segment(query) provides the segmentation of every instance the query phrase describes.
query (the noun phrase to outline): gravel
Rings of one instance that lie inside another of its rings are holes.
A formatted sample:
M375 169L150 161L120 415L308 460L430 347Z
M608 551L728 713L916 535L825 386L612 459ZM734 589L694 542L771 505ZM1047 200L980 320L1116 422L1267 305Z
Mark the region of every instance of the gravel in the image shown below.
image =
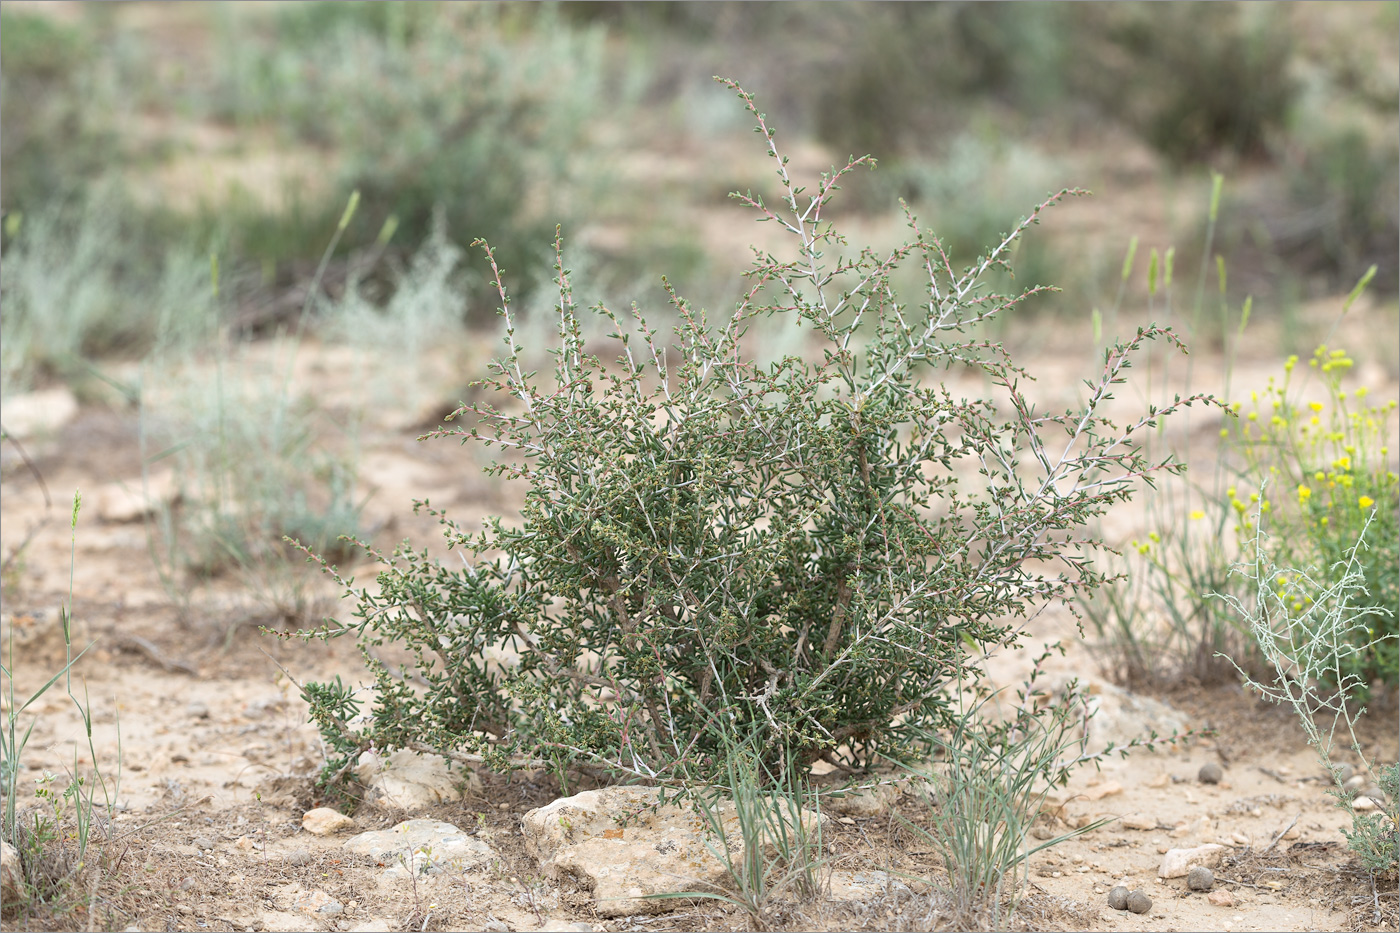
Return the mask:
M1214 762L1209 762L1202 766L1198 773L1198 778L1201 783L1208 784L1219 784L1223 776L1223 771L1220 765Z

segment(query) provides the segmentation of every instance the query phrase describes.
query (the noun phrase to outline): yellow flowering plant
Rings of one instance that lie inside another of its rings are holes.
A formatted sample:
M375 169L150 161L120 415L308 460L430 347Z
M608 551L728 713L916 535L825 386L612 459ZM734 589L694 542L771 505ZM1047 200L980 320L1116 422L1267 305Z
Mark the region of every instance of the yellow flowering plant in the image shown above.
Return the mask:
M1355 548L1367 605L1374 607L1356 633L1368 646L1349 656L1348 665L1364 687L1379 679L1393 689L1397 681L1397 621L1400 555L1400 479L1391 467L1389 426L1397 401L1373 402L1366 386L1347 389L1347 377L1355 364L1344 350L1321 345L1304 369L1296 356L1288 357L1281 382L1271 378L1265 390L1231 406L1240 417L1223 431L1244 462L1238 483L1227 490L1228 503L1235 513L1241 549L1246 555L1263 540L1277 566L1312 567L1316 587L1333 584L1334 569L1348 562ZM1296 616L1304 613L1317 594L1282 577L1272 582L1290 597L1284 607ZM1267 539L1255 536L1256 521L1269 524Z

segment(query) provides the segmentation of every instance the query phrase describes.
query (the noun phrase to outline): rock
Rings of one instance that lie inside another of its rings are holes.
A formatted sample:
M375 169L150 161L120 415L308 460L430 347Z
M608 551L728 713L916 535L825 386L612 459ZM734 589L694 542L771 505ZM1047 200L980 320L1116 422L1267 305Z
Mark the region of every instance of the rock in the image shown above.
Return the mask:
M1117 885L1109 891L1107 900L1110 908L1117 910L1126 910L1130 891L1126 886L1121 885Z
M1215 906L1226 908L1230 908L1235 906L1235 901L1231 893L1225 890L1213 891L1207 896L1208 902Z
M397 922L384 918L370 918L350 928L346 933L385 933L396 928Z
M823 811L842 817L857 819L877 818L888 813L900 795L899 787L890 784L879 784L869 787L856 787L822 795Z
M0 895L0 899L6 904L13 904L19 899L22 886L22 871L18 851L7 842L0 841Z
M1199 866L1209 868L1218 867L1227 847L1211 843L1188 849L1171 848L1165 854L1159 870L1159 876L1167 879L1186 876L1192 868Z
M1108 781L1086 790L1083 796L1092 801L1096 801L1108 796L1112 796L1123 793L1124 788L1119 782L1113 781Z
M1219 784L1223 777L1223 771L1220 765L1214 762L1208 762L1200 768L1198 775L1198 779L1201 783L1208 784Z
M1212 890L1214 883L1213 872L1208 868L1201 866L1192 867L1187 876L1187 886L1189 890L1205 892Z
M344 910L343 905L322 890L305 891L295 897L293 904L293 908L303 913L313 914L322 917L332 917L340 915Z
M547 919L543 925L539 927L537 933L593 933L595 927L587 922L577 921L569 921L565 919Z
M481 789L480 779L472 772L453 768L447 759L437 755L424 755L405 749L399 750L384 758L372 752L362 754L356 773L362 783L368 788L364 798L366 802L381 809L399 809L417 811L446 802L460 800L468 793L479 793Z
M186 714L193 718L203 720L210 718L210 709L208 705L201 701L196 700L190 702L187 706Z
M1359 791L1366 783L1366 777L1362 775L1354 775L1342 782L1343 789L1354 792Z
M317 836L326 836L348 831L355 827L355 821L331 808L321 807L304 812L302 819L302 829Z
M203 851L214 849L214 840L210 837L201 835L193 838L192 843L198 850Z
M1370 784L1361 791L1361 795L1369 798L1381 806L1386 800L1387 796L1382 788L1375 784Z
M71 391L64 386L51 389L21 394L7 394L0 404L0 421L9 435L24 441L41 434L54 434L67 424L78 412L78 403Z
M303 866L309 863L311 859L309 851L303 848L297 848L287 852L283 858L286 863L295 866Z
M1136 695L1112 684L1096 681L1088 685L1088 694L1084 697L1088 719L1085 727L1088 737L1087 753L1092 754L1102 751L1110 744L1120 748L1135 739L1147 739L1154 730L1159 737L1187 731L1191 727L1187 715L1166 703L1154 698ZM1063 680L1052 691L1055 696L1062 690L1065 682Z
M1144 914L1149 912L1152 907L1152 901L1148 895L1140 889L1134 891L1127 897L1127 909L1132 912L1139 914Z
M882 870L861 870L833 869L830 874L829 881L830 898L834 900L866 903L877 897L893 891L908 892L907 885Z
M451 824L434 820L416 819L403 822L388 830L361 833L346 841L342 848L352 853L367 856L379 865L391 868L407 863L410 870L434 874L449 870L466 871L498 857L494 849L483 841L465 834Z
M1153 818L1137 814L1130 814L1120 819L1120 824L1125 828L1134 830L1147 831L1153 830L1157 828L1157 821Z
M712 850L724 851L726 845L732 858L741 858L744 844L732 801L720 801L717 813L726 839L715 839L705 818L690 805L659 804L657 788L611 787L562 798L525 814L522 827L526 850L550 877L572 877L593 892L598 913L608 917L669 911L679 905L668 900L645 900L646 895L715 890L727 879L727 870ZM800 823L814 836L826 816L803 810Z
M1363 812L1377 809L1377 803L1371 798L1367 796L1358 796L1352 802L1352 809Z
M1339 767L1334 779L1343 786L1355 776L1355 769L1351 764L1345 763Z

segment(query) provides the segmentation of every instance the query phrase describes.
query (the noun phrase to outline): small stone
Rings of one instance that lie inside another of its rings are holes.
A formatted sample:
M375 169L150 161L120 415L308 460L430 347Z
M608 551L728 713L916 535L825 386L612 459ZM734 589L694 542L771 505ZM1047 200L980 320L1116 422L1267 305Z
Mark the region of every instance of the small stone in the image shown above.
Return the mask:
M302 819L302 829L317 836L326 836L351 830L356 826L353 819L331 808L323 807L318 807L304 813Z
M1351 764L1344 763L1340 767L1336 775L1336 780L1340 783L1344 785L1353 778L1355 774L1355 770Z
M1139 814L1131 814L1124 817L1119 821L1124 828L1135 830L1146 831L1154 830L1157 825L1156 819Z
M214 848L214 842L209 836L201 835L193 838L192 843L196 848L202 851L210 850Z
M1152 901L1148 895L1139 888L1128 895L1127 902L1127 909L1138 914L1144 914L1149 912L1152 908Z
M1126 886L1121 885L1117 885L1110 890L1108 894L1108 904L1110 908L1117 910L1126 910L1130 891Z
M288 864L295 866L302 866L308 864L311 858L309 852L305 849L293 849L284 855L284 861Z
M1204 892L1212 890L1214 883L1213 871L1202 866L1196 866L1189 871L1187 878L1187 886L1189 890Z
M210 708L206 703L196 700L189 703L186 710L187 714L192 718L203 720L210 719Z
M1353 775L1342 783L1343 789L1355 792L1361 789L1366 783L1366 778L1362 775Z
M1387 795L1378 785L1372 784L1366 787L1361 793L1361 795L1369 798L1374 801L1379 805L1385 801Z
M1201 783L1208 784L1219 784L1223 776L1223 771L1220 765L1214 762L1208 762L1200 768L1198 775L1198 779Z
M1193 867L1199 866L1213 868L1218 866L1226 850L1225 846L1217 844L1207 844L1189 849L1172 849L1165 853L1159 871L1159 877L1166 879L1186 876Z
M1105 797L1117 795L1123 793L1124 789L1122 785L1115 781L1108 781L1095 787L1088 789L1083 796L1092 801L1096 801Z
M510 927L503 921L492 919L483 925L481 929L487 933L509 933Z
M1369 811L1377 809L1377 803L1368 796L1357 796L1352 803L1352 808L1357 811Z
M1235 906L1235 902L1233 897L1229 891L1223 890L1210 892L1206 899L1214 906L1225 908L1230 908Z

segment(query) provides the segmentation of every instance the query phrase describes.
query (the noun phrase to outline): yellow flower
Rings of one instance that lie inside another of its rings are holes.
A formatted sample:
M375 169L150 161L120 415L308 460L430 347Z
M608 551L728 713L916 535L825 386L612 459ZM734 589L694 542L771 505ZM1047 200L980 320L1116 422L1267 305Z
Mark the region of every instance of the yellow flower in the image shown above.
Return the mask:
M1316 402L1310 402L1309 408L1314 412L1321 412L1324 407L1322 403Z
M1364 398L1368 395L1369 391L1368 387L1363 386L1357 388L1354 393L1356 397L1360 398Z
M1374 501L1371 497L1362 495L1364 496L1359 497L1358 502L1359 507L1364 510L1369 508L1374 505Z
M1201 510L1194 510L1190 512L1190 518L1193 520L1199 520L1204 518L1205 513Z
M1300 503L1306 503L1312 494L1312 490L1308 486L1299 484L1297 492Z
M1151 532L1149 535L1150 540L1154 543L1160 543L1160 535L1155 532Z

